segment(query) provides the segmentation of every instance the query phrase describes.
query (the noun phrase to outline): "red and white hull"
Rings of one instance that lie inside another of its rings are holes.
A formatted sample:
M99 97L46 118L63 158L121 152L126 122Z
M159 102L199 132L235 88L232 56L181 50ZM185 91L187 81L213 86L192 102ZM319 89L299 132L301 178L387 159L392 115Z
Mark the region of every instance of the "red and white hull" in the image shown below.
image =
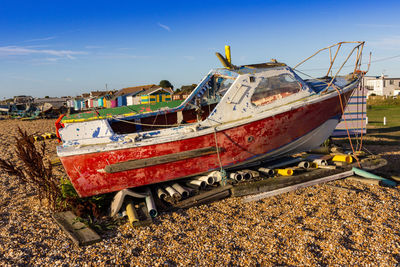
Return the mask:
M124 189L163 182L203 173L223 167L227 168L266 158L274 158L296 152L308 150L320 145L333 131L342 115L342 111L338 95L334 94L328 97L322 97L320 101L312 101L277 114L253 120L244 120L243 124L237 123L214 128L214 130L199 131L190 135L185 135L184 138L149 144L132 144L122 147L106 147L99 149L88 150L84 153L59 153L60 158L69 177L79 195L83 197L116 191ZM149 166L145 164L140 167L114 172L104 172L105 167L124 162L129 162L146 159L159 158L167 155L172 155L172 159L167 162ZM201 154L187 158L173 158L173 154L180 155L184 152L198 151L210 147L218 148L219 153ZM347 90L342 97L344 106L354 87Z

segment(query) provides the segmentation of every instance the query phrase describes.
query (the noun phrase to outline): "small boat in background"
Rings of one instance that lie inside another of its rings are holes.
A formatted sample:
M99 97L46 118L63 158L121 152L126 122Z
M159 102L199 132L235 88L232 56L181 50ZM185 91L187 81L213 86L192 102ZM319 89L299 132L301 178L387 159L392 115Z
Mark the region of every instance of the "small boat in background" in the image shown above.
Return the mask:
M174 107L168 107L149 112L115 116L74 122L63 116L57 121L56 126L63 144L57 148L58 155L72 183L79 195L83 197L179 179L221 169L229 169L259 161L267 161L318 147L332 133L339 121L349 98L364 73L359 71L364 42L353 42L354 47L350 55L354 53L356 58L353 72L345 76L338 75L344 64L340 68L336 75L310 79L302 79L295 69L276 61L266 63L237 66L232 65L228 48L225 57L216 53L225 67L211 70L189 96L186 100ZM327 73L331 72L338 51L346 42L342 42L322 50L337 48L336 56L330 60L330 66Z

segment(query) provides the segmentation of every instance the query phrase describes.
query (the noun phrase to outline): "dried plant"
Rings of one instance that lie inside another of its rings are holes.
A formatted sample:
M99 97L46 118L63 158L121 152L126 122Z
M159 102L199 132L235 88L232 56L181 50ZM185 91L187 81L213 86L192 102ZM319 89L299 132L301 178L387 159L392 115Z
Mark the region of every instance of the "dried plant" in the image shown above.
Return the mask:
M36 146L33 136L18 128L19 135L16 139L15 151L22 165L18 166L14 163L8 160L0 159L0 169L2 169L10 175L17 177L21 183L28 184L38 195L41 202L46 199L50 209L54 211L59 210L72 209L78 216L83 217L92 216L99 218L101 214L101 208L107 200L106 195L95 196L88 198L80 198L73 187L69 180L60 179L54 175L50 161L45 159L45 153L46 147L44 141L40 145Z
M39 148L36 148L33 136L18 128L19 135L16 139L16 143L15 147L18 158L22 161L22 166L18 166L10 161L2 159L0 159L0 168L2 169L10 175L13 175L20 179L20 181L27 184L33 188L38 195L41 202L46 199L51 210L58 210L58 202L61 198L60 182L53 174L50 162L45 160L45 142L43 142Z

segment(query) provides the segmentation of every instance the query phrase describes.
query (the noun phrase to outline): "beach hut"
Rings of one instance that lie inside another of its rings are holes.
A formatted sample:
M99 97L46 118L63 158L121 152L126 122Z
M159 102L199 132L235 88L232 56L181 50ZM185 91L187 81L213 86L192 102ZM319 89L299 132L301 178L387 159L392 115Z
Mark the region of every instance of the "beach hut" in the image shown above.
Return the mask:
M115 97L111 99L110 102L110 107L113 108L118 106L118 104L117 97Z
M141 100L141 104L153 104L161 102L167 102L172 100L172 92L169 90L165 88L157 87L159 88L151 88L145 91L138 94L139 97L140 95Z
M101 97L100 97L97 99L98 103L98 107L105 107L104 103L104 99L105 100L103 96Z
M91 100L93 100L92 104L93 102L93 107L96 108L98 107L98 100L99 99L95 98Z
M126 106L127 104L127 95L121 95L117 97L117 105L118 107L122 106Z
M348 101L348 103L345 109L340 122L336 127L334 131L331 136L336 137L341 137L346 136L349 134L352 136L360 136L358 135L366 134L367 130L366 126L367 110L367 89L363 87L353 91L353 92Z
M84 103L83 99L79 98L77 98L73 100L74 102L74 110L79 111L77 110L82 110L84 105Z
M152 88L160 88L159 86L154 84L149 84L151 85L146 85L131 87L124 88L118 91L114 96L117 97L117 106L134 105L140 104L141 100L141 96L137 97L138 94Z
M110 108L111 107L111 103L109 99L104 99L105 105L106 108Z

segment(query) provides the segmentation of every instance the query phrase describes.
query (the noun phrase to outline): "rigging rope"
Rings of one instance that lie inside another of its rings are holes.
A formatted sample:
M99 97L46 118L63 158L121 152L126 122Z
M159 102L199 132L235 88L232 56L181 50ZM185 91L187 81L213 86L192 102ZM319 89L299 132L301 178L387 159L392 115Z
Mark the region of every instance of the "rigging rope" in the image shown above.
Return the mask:
M294 70L297 72L299 72L311 78L326 84L329 85L326 87L330 86L335 89L338 94L342 115L346 130L347 134L351 149L352 149L353 155L357 162L359 167L361 168L361 165L357 156L356 155L353 144L351 139L349 130L347 124L346 116L345 115L344 108L342 100L342 95L339 88L335 85L332 82L328 83L322 80L311 76L298 70Z

